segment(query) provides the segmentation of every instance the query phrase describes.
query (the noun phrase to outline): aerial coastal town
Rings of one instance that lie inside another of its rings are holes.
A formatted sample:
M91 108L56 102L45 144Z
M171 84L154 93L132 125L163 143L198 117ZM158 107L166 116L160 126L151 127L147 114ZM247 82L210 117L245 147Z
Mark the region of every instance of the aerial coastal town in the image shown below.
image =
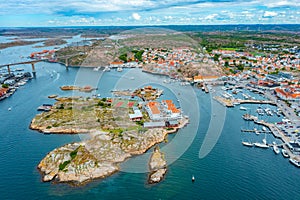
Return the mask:
M125 46L136 37L132 34L113 40L111 36L77 46L72 45L39 52L31 52L28 63L32 65L32 74L20 68L14 68L12 63L2 66L0 77L0 99L4 101L8 98L28 81L34 78L37 73L34 66L36 62L60 63L67 70L71 66L92 67L91 73L109 73L113 70L121 73L129 68L136 68L145 73L164 76L164 83L169 85L179 81L181 87L190 86L197 92L211 93L213 99L229 109L236 107L244 113L240 116L246 121L253 121L258 127L241 127L241 132L265 136L262 142L241 139L244 147L271 148L277 154L281 154L297 167L300 167L300 47L294 44L290 44L271 42L247 42L236 46L212 47L203 42L195 48L185 43L178 42L178 38L166 40L160 35L156 37L161 46L147 46L149 38L136 39L131 46ZM49 98L56 98L56 104L44 104L37 109L44 112L36 115L31 122L30 128L46 134L64 134L97 133L92 139L59 147L48 153L38 166L43 175L43 181L66 182L77 185L82 184L97 178L104 178L120 170L119 164L134 155L142 154L152 147L164 141L167 135L187 126L189 121L189 116L184 116L182 111L173 100L159 100L164 90L150 85L133 91L129 88L125 91L112 91L113 97L103 97L92 93L98 89L82 85L64 85L60 87L62 91L75 90L91 95L87 97L61 97L49 94ZM150 173L148 183L158 183L163 179L167 171L166 162L158 147L156 147L149 162ZM273 135L274 141L265 139L267 134ZM253 112L247 105L258 105ZM98 59L107 58L99 64ZM273 116L277 117L274 122Z

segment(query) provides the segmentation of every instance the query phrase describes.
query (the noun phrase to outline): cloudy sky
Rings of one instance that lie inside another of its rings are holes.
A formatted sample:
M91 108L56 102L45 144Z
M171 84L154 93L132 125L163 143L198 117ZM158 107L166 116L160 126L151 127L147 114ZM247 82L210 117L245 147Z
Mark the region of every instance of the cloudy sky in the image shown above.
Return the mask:
M115 25L144 25L195 24L272 24L300 24L300 0L211 0L207 1L203 0L63 0L2 0L0 8L0 26L4 27L13 26L56 26Z

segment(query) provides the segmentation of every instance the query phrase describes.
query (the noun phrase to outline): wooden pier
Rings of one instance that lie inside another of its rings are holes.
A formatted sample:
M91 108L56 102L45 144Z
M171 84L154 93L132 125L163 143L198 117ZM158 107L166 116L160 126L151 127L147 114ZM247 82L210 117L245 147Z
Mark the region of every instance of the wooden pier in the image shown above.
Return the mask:
M241 129L241 132L245 132L254 133L268 133L268 134L273 132L269 131L257 130L245 129Z

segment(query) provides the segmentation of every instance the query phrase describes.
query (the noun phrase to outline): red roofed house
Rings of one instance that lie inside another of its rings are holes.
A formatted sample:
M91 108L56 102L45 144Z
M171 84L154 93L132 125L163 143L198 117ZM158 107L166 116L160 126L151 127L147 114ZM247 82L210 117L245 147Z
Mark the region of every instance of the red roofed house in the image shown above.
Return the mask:
M300 101L300 88L298 87L289 87L285 88L276 88L275 91L278 97L279 97L284 100L295 101Z

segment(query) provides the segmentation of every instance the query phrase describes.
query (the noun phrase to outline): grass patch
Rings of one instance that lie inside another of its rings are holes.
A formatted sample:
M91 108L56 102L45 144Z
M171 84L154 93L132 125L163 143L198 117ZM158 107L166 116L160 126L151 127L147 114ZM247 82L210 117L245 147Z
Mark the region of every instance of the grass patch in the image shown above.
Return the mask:
M72 161L76 156L78 152L78 150L79 146L78 148L71 152L70 155Z
M65 167L72 161L69 160L67 161L66 161L62 163L59 165L59 169L60 171L65 169Z

